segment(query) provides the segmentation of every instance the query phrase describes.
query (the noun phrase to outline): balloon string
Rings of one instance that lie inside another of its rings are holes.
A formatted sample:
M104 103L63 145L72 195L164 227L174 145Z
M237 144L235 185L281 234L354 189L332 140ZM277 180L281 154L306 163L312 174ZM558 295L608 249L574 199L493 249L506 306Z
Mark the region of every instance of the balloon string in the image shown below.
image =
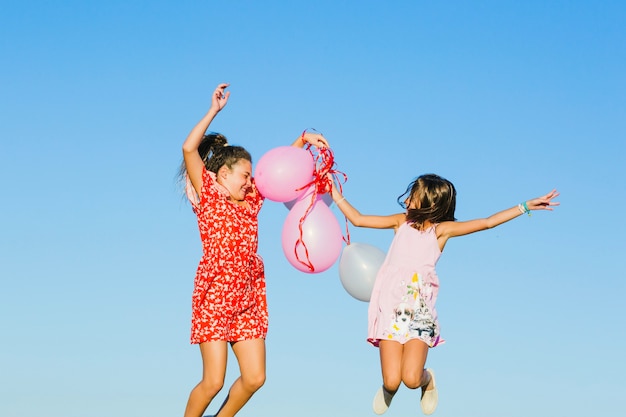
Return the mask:
M343 183L347 182L347 175L344 173L339 171L333 170L331 173L333 180L338 186L340 193L343 194L343 187L342 182L339 178L338 174L341 174L343 177ZM343 241L348 245L351 243L350 238L349 226L347 217L344 214L345 227L346 233L345 231L345 236L342 236ZM332 188L332 183L331 186Z
M303 236L303 225L306 218L312 210L315 203L316 195L315 191L313 192L311 201L305 212L301 218L300 218L298 227L299 229L299 237L295 244L294 248L294 252L297 260L303 265L307 267L311 272L315 272L315 267L310 261L308 249L304 241ZM298 249L299 245L303 246L306 259L306 261L301 259L297 249Z
M311 212L319 194L325 194L331 192L333 180L336 180L339 186L340 192L342 192L342 181L339 180L339 176L343 176L343 182L347 182L347 175L344 173L335 169L335 164L334 153L330 148L324 147L318 148L316 153L313 152L311 143L307 143L306 149L311 155L314 161L314 166L313 179L307 184L299 188L298 191L310 188L313 188L309 204L298 225L300 235L294 246L294 251L296 258L300 263L308 268L312 273L316 270L310 259L308 249L304 240L303 233L303 225L307 217ZM345 217L346 227L346 237L342 236L342 238L346 244L350 245L350 237L348 227L348 221ZM302 260L297 248L301 245L304 249L304 253L306 260ZM308 130L312 130L317 132L315 129L305 129L302 134L302 138Z

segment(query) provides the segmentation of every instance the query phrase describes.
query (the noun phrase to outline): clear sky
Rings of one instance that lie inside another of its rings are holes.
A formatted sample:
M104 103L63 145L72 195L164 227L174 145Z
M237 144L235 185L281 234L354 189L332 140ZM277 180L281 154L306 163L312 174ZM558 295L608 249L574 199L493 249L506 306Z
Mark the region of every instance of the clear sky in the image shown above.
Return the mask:
M189 344L190 296L201 249L195 218L175 182L182 141L210 105L210 94L219 82L230 82L231 100L211 127L249 149L255 161L272 148L290 143L305 128L315 128L329 138L339 169L348 175L344 195L364 213L389 214L400 211L396 198L416 175L433 171L453 181L458 191L457 218L483 217L556 188L561 192L559 209L521 217L494 230L450 241L439 264L439 318L447 343L430 351L428 366L436 370L440 394L439 417L622 416L626 407L625 259L626 41L626 4L622 1L290 1L2 1L0 9L0 181L2 193L0 232L0 417L181 417L189 391L201 377L199 348ZM284 259L279 238L287 210L284 204L267 201L260 217L260 254L265 258L270 316L267 344L268 380L239 416L373 416L371 401L381 382L377 350L365 343L367 304L351 297L340 284L337 265L318 275L299 272ZM401 388L387 416L421 415L418 392ZM387 250L393 232L350 228L351 239ZM236 361L230 361L226 385L237 376ZM207 412L213 413L226 394L226 388Z

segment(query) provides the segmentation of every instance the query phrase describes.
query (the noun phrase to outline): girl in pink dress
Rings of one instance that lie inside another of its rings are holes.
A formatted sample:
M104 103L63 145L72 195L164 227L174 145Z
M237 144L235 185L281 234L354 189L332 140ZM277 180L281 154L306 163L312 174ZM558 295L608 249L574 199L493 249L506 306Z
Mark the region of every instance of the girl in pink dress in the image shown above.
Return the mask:
M455 221L456 190L451 182L434 174L426 174L417 178L397 200L406 212L385 216L363 215L346 200L334 186L332 196L339 209L355 227L392 228L396 233L375 281L368 310L368 341L379 348L383 383L374 398L373 406L375 414L384 414L401 383L411 389L421 388L421 407L424 414L429 415L435 411L438 401L434 372L424 368L428 349L442 343L435 305L439 287L435 266L449 238L465 235L495 227L532 210L550 210L559 203L552 200L559 195L555 189L544 196L527 201L486 218L460 222Z
M234 382L216 417L233 417L265 382L265 341L268 325L268 316L263 261L257 253L258 239L258 214L264 200L253 182L251 155L242 147L228 145L225 137L219 134L205 134L211 122L227 103L230 93L225 91L229 84L221 84L213 91L211 108L189 134L183 145L184 164L181 168L181 178L186 179L186 192L197 218L204 253L197 269L192 297L192 316L191 343L199 344L203 365L202 380L191 390L184 417L201 417L212 400L223 386L226 371L227 347L229 343L239 363L241 376ZM328 147L326 140L319 134L304 133L292 145L301 147L307 144Z

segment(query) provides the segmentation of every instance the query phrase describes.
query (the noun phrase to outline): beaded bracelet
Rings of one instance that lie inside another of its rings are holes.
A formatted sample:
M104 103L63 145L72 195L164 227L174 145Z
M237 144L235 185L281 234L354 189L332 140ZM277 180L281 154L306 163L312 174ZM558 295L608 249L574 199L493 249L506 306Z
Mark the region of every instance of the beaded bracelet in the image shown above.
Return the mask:
M530 210L527 205L527 202L525 201L522 203L518 204L517 209L522 213L520 214L524 214L527 213L530 217L531 215L531 214Z

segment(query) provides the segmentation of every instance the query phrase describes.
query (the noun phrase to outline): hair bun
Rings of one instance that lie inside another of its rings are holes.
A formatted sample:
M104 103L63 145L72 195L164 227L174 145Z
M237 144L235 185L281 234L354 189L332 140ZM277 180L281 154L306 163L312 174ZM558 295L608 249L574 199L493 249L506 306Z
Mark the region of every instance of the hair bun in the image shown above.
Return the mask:
M204 135L202 140L199 146L198 151L203 160L207 159L218 150L228 146L228 142L225 136L219 133L212 132Z
M214 133L209 135L205 135L205 137L210 136L212 136L212 143L213 141L211 148L215 149L221 147L228 146L228 142L226 137L223 135L219 133Z

